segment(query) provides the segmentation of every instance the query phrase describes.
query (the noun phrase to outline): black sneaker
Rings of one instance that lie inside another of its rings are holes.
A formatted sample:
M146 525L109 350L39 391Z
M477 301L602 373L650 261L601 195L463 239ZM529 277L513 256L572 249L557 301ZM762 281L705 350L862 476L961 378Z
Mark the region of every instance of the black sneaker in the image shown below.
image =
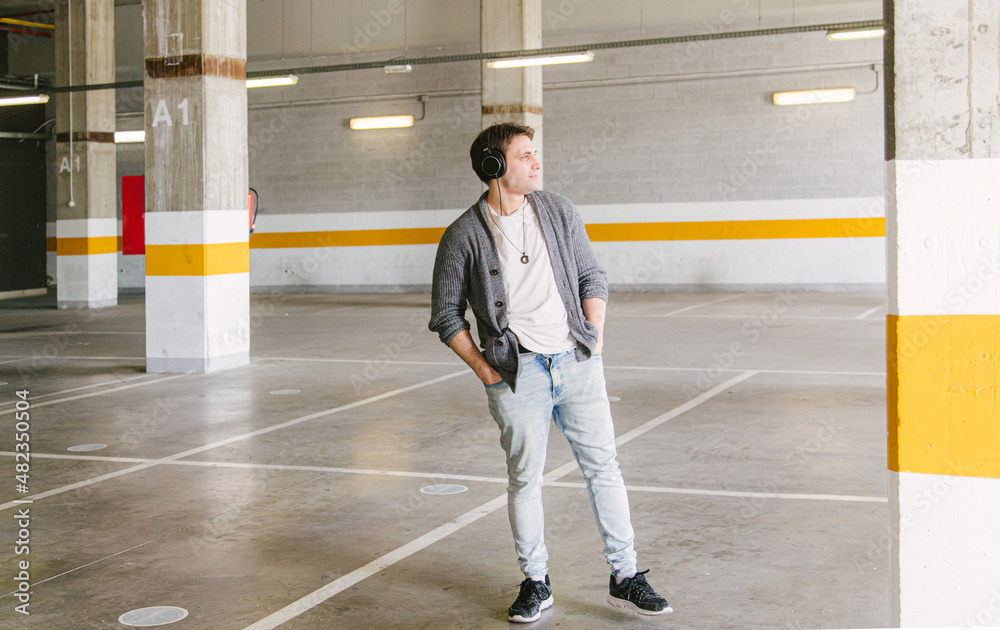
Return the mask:
M658 615L673 612L667 600L658 595L648 583L644 576L648 570L637 573L634 577L625 579L618 585L613 574L610 578L608 603L614 606L635 612L644 615Z
M543 582L527 578L521 583L518 597L508 610L508 620L516 623L526 623L533 622L539 619L542 611L552 606L554 601L548 574Z

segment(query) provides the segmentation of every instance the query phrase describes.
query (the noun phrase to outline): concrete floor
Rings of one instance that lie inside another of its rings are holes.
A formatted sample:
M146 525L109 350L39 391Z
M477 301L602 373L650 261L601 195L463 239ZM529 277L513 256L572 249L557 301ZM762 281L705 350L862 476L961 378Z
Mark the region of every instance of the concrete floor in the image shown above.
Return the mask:
M62 629L123 628L116 619L128 610L161 605L184 607L190 616L168 627L218 630L278 627L297 630L339 628L507 628L505 613L520 583L505 507L505 465L481 384L427 328L428 295L253 295L251 365L208 375L145 374L142 298L124 296L118 306L89 312L55 310L53 297L0 301L0 500L7 517L0 518L0 628ZM884 297L879 294L612 294L604 358L642 569L676 611L664 617L640 619L605 604L608 571L579 471L563 438L552 429L545 496L550 565L556 603L533 628L881 628L889 624L885 420ZM15 389L30 391L30 556L15 556L15 504L14 417ZM19 559L31 560L30 618L14 612L14 577ZM426 494L422 487L458 483L469 490L451 495ZM68 447L105 443L100 451L73 453Z

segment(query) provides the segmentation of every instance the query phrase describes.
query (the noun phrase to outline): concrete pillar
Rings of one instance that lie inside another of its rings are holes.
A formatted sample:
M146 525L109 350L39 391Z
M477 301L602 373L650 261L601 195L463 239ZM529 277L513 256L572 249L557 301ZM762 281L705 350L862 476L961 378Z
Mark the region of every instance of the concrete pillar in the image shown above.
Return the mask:
M246 60L246 0L147 0L144 4L145 106L145 179L146 351L148 372L204 373L249 363L249 291Z
M899 627L964 627L1000 625L1000 355L1000 86L996 77L1000 76L1000 1L974 0L959 3L934 0L886 1L885 17L890 25L886 40L887 92L887 229L889 312L887 320L888 388L888 447L891 517L890 527L892 625Z
M533 143L540 154L542 153L542 68L538 66L525 68L491 69L482 61L482 128L501 120L515 122L533 127L535 131ZM542 25L541 0L481 0L481 52L492 52L538 48L542 47ZM544 161L541 179L544 175Z
M115 118L115 94L113 90L94 91L56 94L56 151L57 169L56 204L57 300L59 308L98 308L117 304L118 240L116 191ZM114 0L60 0L56 6L55 21L55 68L57 85L77 85L115 82L114 23Z

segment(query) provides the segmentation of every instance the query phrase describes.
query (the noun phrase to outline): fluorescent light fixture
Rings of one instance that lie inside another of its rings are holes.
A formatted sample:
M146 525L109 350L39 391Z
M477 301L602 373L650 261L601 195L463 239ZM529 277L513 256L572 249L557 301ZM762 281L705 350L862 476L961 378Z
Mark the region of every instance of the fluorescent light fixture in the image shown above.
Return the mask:
M495 59L487 61L487 67L496 69L560 64L586 62L592 61L594 57L594 53L590 51L574 53L532 56L501 59Z
M279 76L255 78L248 78L246 81L246 88L272 87L291 86L297 84L298 80L297 75L287 75L283 76Z
M49 95L45 94L38 94L34 95L6 97L0 98L0 106L13 106L22 105L43 104L49 102Z
M400 65L386 65L384 68L384 72L387 74L404 73L408 73L412 71L412 64L402 64Z
M772 103L779 106L802 105L848 102L854 100L856 96L855 88L837 88L835 89L821 89L800 91L778 92L772 94Z
M123 143L142 143L145 139L145 130L132 130L130 131L115 131L114 136L114 140L116 144Z
M833 30L827 32L827 38L832 41L840 41L862 39L877 38L884 37L886 32L884 28L863 28L865 29Z
M410 115L398 115L394 116L367 117L350 119L350 128L353 130L363 130L412 127L414 124L414 116Z

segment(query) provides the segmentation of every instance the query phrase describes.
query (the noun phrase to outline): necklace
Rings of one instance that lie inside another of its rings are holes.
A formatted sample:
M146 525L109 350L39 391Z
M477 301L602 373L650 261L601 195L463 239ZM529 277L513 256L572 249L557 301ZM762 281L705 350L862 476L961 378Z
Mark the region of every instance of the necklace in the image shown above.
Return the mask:
M526 207L522 206L521 210L522 214L522 235L523 239L522 254L520 260L523 264L527 264L529 262L529 258L526 252ZM495 226L509 243L516 249L518 249L516 245L505 233L500 226L491 209L489 213ZM502 199L501 201L501 209L502 207Z

